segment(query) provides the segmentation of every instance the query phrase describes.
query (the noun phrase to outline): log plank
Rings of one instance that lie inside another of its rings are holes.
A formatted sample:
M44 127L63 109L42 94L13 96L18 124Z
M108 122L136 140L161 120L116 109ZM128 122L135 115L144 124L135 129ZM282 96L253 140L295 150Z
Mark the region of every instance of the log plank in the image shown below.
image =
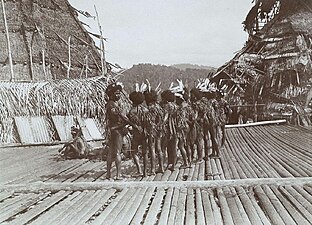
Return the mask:
M164 202L163 206L158 223L159 224L168 224L169 215L170 211L172 198L173 196L173 192L174 188L168 188Z
M205 222L207 225L212 224L218 224L216 221L215 223L214 214L212 208L212 207L209 195L208 196L208 191L206 189L202 189L201 192L203 206L204 212L204 216ZM218 223L220 224L222 224L222 223ZM221 214L220 217L221 219ZM222 222L222 220L220 221Z
M195 190L191 188L189 188L187 189L186 204L185 222L185 224L194 225L195 225L195 211L198 211L195 208L195 199L194 192Z

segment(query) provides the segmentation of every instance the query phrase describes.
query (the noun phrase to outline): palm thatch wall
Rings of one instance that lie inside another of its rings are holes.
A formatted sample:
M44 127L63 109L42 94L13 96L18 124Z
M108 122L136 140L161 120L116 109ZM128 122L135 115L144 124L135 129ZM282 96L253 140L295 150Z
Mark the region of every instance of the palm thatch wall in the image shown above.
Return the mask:
M60 140L63 138L55 136L55 132L63 127L67 127L68 134L63 135L69 135L71 125L77 125L84 126L81 118L88 120L87 118L92 118L96 121L98 129L102 132L104 138L105 135L106 119L105 115L107 98L105 91L107 86L113 79L108 80L106 77L94 77L83 79L67 79L46 81L28 82L0 82L0 143L17 143L23 141L19 135L23 133L38 132L39 134L47 133L46 137L40 140ZM122 109L126 112L129 111L130 103L125 93L119 102ZM37 128L24 130L26 125L30 123L36 124ZM33 135L29 134L28 140L36 140L38 135ZM68 123L60 120L70 120L70 125ZM57 122L55 118L60 118ZM23 121L28 123L23 125Z
M15 123L17 122L15 118L30 118L43 117L48 118L46 122L52 136L53 131L52 118L54 116L74 116L86 118L96 118L104 128L105 120L105 90L107 83L106 79L100 78L91 78L87 79L66 79L55 81L21 82L0 82L0 142L4 143L17 142L18 136L17 138Z
M105 106L105 95L106 81L103 79L66 79L55 81L21 82L0 82L0 119L2 122L5 118L15 116L31 116L54 115L79 115L87 117L103 117Z
M84 28L78 17L76 10L69 4L67 0L6 0L4 3L4 10L0 6L0 80L47 80L67 78L78 78L94 76L101 74L101 64L100 55L92 39ZM11 73L9 55L12 57L13 70L13 74ZM10 48L10 53L8 50L8 43ZM70 45L70 55L68 50ZM7 38L9 37L9 44Z
M244 23L246 31L249 33L249 38L242 50L229 62L219 69L214 78L229 94L231 100L234 104L243 99L250 104L266 103L267 111L273 110L282 112L293 111L301 115L301 123L305 125L312 124L309 115L305 115L304 107L307 95L312 85L312 66L311 62L312 44L312 0L300 0L296 1L288 0L256 0L253 7L248 14Z

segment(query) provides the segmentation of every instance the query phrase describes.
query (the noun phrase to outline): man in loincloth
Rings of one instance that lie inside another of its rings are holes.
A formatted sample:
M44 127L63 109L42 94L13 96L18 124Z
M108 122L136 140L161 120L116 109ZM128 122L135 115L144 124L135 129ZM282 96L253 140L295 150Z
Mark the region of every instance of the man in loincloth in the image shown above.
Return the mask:
M224 145L226 137L225 130L225 126L228 121L229 118L232 111L229 104L225 99L224 97L224 93L220 90L217 90L216 95L216 99L218 102L218 116L220 117L219 122L220 120L221 136L222 134L221 141L221 147Z
M175 167L177 159L177 144L178 138L177 140L176 121L176 112L178 108L176 104L175 103L175 96L170 90L166 90L161 93L162 104L161 102L162 107L164 112L163 129L162 147L163 150L167 149L168 163L167 168L172 171L176 168ZM185 154L182 154L186 156L186 152Z
M151 168L151 174L156 174L155 165L155 152L157 153L159 165L159 168L157 172L162 173L164 172L164 156L163 151L161 147L161 140L163 136L163 118L164 114L162 109L158 102L158 93L154 90L151 90L144 92L145 101L147 105L148 111L146 115L146 125L145 127L148 140L148 148L150 156ZM144 160L147 161L147 153L142 157L146 157Z
M193 157L195 148L194 147L194 143L196 146L197 158L196 162L201 162L203 161L204 141L204 127L203 122L204 124L205 108L206 106L202 103L203 94L200 90L196 88L192 88L190 93L191 97L191 104L193 109L195 113L195 117L190 132L190 141L192 153L192 159Z
M132 135L131 148L131 155L137 168L138 174L139 176L142 173L139 161L138 152L140 146L142 150L143 160L143 176L146 176L147 154L146 149L147 151L147 141L145 125L146 121L146 114L149 110L142 104L144 101L144 94L138 91L134 91L129 94L129 98L132 102L132 107L129 112L128 117L130 121L134 126L133 126L131 131Z
M71 129L71 133L73 140L72 140L64 145L59 151L60 155L64 157L66 159L73 159L82 158L86 156L87 156L89 150L88 145L86 141L83 137L82 134L81 129L74 126L72 126Z
M191 167L191 150L188 145L188 139L191 128L192 123L193 123L192 119L192 115L193 111L191 107L188 103L189 96L188 94L188 90L184 88L182 92L175 93L176 97L176 103L178 107L177 111L176 112L176 125L178 144L178 148L180 151L184 162L181 168Z
M121 153L123 144L123 140L124 136L129 132L126 126L128 124L128 120L126 116L118 105L118 101L120 100L121 96L122 88L123 90L122 84L115 83L108 85L106 92L109 99L106 106L106 113L108 133L108 141L109 149L107 157L107 173L106 178L109 179L111 178L111 168L113 159L115 159L116 171L117 169L116 179L119 180L121 179Z

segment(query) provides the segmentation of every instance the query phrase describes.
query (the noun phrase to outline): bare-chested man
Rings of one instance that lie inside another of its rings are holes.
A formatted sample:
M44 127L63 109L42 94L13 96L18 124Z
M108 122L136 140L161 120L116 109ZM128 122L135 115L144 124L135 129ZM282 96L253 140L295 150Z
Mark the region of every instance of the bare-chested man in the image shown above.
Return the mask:
M111 172L112 160L115 159L115 163L117 171L116 178L117 180L121 179L121 153L123 142L123 138L127 133L128 131L126 127L128 123L126 115L125 116L117 103L121 96L122 85L117 83L113 83L108 86L106 92L109 99L106 106L106 112L108 132L108 140L109 150L107 158L107 173L106 178L109 179L111 178Z

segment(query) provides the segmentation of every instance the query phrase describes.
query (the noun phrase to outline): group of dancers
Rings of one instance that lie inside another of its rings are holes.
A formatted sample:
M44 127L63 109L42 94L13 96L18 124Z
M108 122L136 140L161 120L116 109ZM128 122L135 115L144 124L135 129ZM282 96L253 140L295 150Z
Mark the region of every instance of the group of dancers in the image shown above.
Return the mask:
M159 173L163 173L165 169L174 170L176 165L178 152L181 154L183 161L182 168L190 167L193 162L201 162L209 157L219 157L221 148L225 140L225 125L231 110L227 102L225 101L223 92L217 88L215 84L206 79L201 81L193 88L189 89L183 85L182 81L177 80L177 85L171 84L169 88L161 92L158 87L154 89L148 84L136 84L135 90L129 94L129 98L132 104L130 111L125 112L120 105L120 101L123 90L123 85L118 82L110 84L106 89L106 93L109 99L106 106L106 113L108 133L107 179L111 179L111 172L112 162L115 161L117 174L115 179L121 179L121 154L124 136L131 132L131 155L137 168L137 173L146 177L148 168L151 174ZM138 154L139 150L143 158L143 168L142 170Z

